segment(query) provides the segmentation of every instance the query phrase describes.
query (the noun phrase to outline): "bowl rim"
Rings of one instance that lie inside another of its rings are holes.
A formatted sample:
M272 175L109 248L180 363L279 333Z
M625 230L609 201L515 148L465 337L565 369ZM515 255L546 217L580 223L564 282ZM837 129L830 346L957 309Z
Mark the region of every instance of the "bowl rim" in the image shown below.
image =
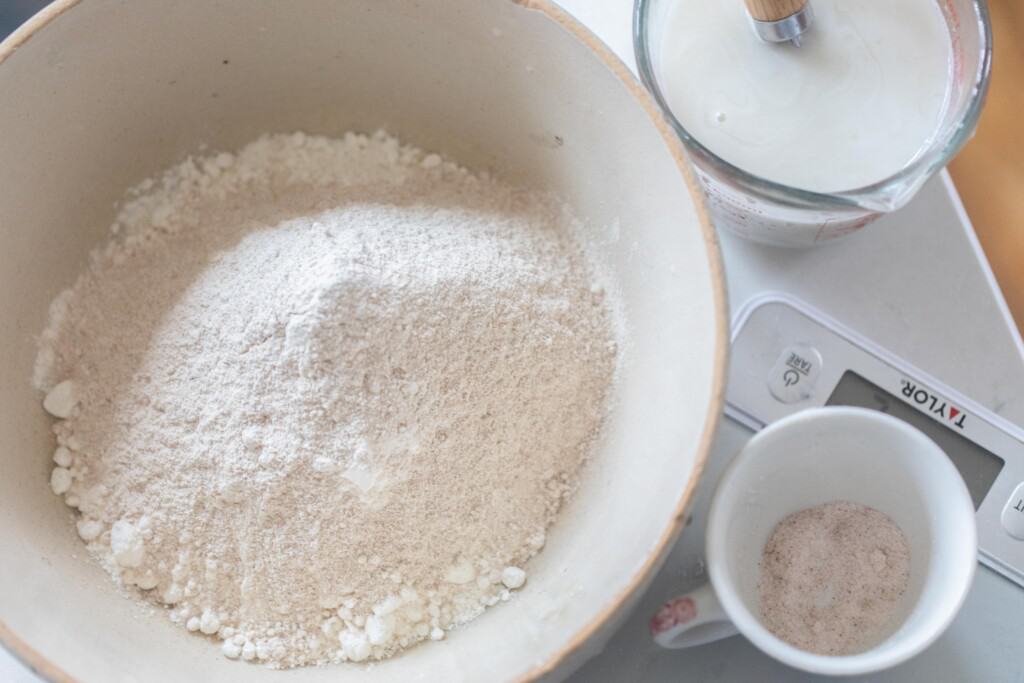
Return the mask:
M527 10L538 11L556 23L584 46L608 68L641 107L662 138L678 169L693 203L707 254L715 320L715 346L710 396L693 467L663 531L625 587L609 599L599 613L584 627L576 632L552 655L513 680L525 682L537 680L555 671L580 650L635 594L646 586L684 527L688 508L708 459L724 408L729 346L729 321L724 270L720 244L701 189L681 141L648 91L617 55L587 27L552 0L507 0ZM56 683L85 683L68 673L17 635L0 618L0 644L36 674ZM80 4L84 0L54 0L20 26L0 43L0 67L20 47L57 18Z

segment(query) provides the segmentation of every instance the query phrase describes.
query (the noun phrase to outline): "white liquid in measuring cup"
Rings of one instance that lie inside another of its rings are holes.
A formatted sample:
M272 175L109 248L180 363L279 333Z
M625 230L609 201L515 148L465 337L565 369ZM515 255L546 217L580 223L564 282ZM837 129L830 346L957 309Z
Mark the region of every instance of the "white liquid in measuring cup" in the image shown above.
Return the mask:
M742 0L677 0L667 13L661 46L659 80L667 103L685 129L713 153L752 174L784 185L820 192L851 190L879 182L899 171L928 147L939 126L947 104L951 74L950 33L937 3L926 0L811 0L815 18L800 47L762 42L753 34Z

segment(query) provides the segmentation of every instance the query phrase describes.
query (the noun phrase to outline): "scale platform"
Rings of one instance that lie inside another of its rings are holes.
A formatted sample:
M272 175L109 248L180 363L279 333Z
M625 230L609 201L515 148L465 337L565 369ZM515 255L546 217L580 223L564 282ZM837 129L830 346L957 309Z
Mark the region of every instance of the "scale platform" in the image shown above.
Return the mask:
M956 466L966 484L976 511L980 562L1024 588L1024 432L938 380L797 299L787 295L769 293L752 299L736 316L732 338L731 369L727 395L726 415L753 431L807 408L834 405L857 406L888 413L918 428L938 444Z
M969 484L979 513L980 567L963 609L947 632L921 655L893 669L850 681L1024 682L1024 542L1011 536L1002 520L1024 481L1022 433L1015 425L1024 425L1024 348L947 175L931 180L908 207L845 241L805 252L757 245L721 234L735 331L759 315L773 339L734 339L726 413L693 504L690 522L635 611L602 650L569 679L573 683L676 683L680 681L824 681L832 679L796 671L766 656L741 636L685 650L666 650L652 644L646 622L665 600L693 589L707 580L703 558L705 516L712 492L725 466L760 426L797 409L829 403L862 403L874 408L909 409L957 438L957 421L971 431L971 448L962 453L943 442ZM842 352L842 338L814 336L813 327L821 318L879 355ZM817 368L813 387L794 387L816 371L797 359L793 364L806 372L798 383L785 384L790 351ZM956 295L936 297L936 286L956 273ZM797 333L786 334L808 310L813 324ZM910 377L918 379L907 398L901 381ZM924 412L940 408L943 396L947 403L942 415ZM850 370L863 381L844 382Z

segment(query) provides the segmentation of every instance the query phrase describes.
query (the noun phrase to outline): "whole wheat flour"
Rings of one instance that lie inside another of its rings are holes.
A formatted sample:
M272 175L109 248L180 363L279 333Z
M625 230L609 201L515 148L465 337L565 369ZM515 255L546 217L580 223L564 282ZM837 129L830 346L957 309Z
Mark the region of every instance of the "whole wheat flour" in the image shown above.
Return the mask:
M137 189L113 226L114 235L72 287L55 300L41 340L34 379L57 422L52 487L77 513L77 532L118 583L155 604L165 605L173 622L220 641L224 655L281 667L384 658L423 639L438 639L525 584L524 564L539 551L600 430L617 360L611 306L574 237L575 221L559 201L470 172L381 133L334 140L297 134L265 136L238 151L185 162Z
M874 646L891 632L900 599L908 583L910 555L906 538L901 529L884 513L869 507L839 500L787 515L774 529L763 551L759 587L762 617L768 629L782 640L810 652L828 655L848 655L862 652Z

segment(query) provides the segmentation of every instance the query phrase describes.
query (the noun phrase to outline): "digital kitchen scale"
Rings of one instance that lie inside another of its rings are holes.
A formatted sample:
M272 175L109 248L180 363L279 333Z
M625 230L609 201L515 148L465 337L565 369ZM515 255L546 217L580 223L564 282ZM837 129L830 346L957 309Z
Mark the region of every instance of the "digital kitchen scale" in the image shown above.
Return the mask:
M1024 587L1024 432L906 362L789 295L770 293L755 297L744 306L734 321L726 415L755 431L776 420L806 408L830 405L859 406L886 412L922 430L946 452L964 478L976 509L980 562Z

